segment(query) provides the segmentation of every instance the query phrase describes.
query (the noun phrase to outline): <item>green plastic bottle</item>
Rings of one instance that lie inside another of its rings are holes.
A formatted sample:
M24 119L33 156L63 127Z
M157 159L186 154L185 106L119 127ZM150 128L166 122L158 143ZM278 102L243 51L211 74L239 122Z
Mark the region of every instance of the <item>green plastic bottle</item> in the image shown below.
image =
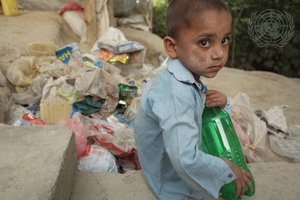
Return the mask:
M228 113L222 109L218 108L210 108L206 107L203 112L202 119L202 144L200 145L200 149L208 154L213 155L219 157L223 157L229 160L245 170L252 174L246 164L242 149L237 136L234 128L232 122ZM232 182L231 182L223 186L220 190L221 196L224 200L229 200L242 199L239 197L235 198L236 185ZM245 185L245 191L244 195L249 196L253 196L255 193L255 183L253 178L251 182L253 190L251 192L247 185Z

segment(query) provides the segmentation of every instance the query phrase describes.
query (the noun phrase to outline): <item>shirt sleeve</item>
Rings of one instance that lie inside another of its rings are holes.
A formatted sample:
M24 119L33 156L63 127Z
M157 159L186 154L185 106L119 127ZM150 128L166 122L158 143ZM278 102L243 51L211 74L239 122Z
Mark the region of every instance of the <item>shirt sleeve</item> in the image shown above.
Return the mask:
M195 120L195 106L177 97L175 97L170 100L157 102L153 105L153 111L158 118L163 134L163 138L167 154L174 168L183 180L194 189L200 192L205 192L216 198L218 198L220 188L226 183L230 182L236 178L234 174L225 162L221 159L203 152L199 150L200 135L197 123L201 123L201 121L197 122Z
M227 96L227 102L224 108L223 108L231 117L231 107L229 98Z

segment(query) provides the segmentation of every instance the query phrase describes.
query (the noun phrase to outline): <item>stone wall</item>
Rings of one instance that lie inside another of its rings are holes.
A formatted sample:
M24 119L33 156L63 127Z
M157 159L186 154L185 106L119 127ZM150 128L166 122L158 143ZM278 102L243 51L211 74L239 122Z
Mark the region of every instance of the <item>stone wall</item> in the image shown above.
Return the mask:
M71 2L70 0L50 0L52 1L46 0L18 0L18 3L22 8L32 10L39 10L50 11L54 11L58 10L61 6L69 2ZM85 1L83 0L72 0L72 2L77 2L83 3Z

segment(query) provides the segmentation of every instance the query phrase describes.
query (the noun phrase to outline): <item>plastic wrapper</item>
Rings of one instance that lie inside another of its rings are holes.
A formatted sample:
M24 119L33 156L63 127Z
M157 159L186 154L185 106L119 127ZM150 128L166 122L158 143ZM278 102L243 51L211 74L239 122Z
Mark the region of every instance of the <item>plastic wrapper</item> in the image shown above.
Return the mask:
M118 112L124 113L127 108L131 103L133 99L133 98L137 96L137 90L138 88L134 85L129 85L121 83L118 85L119 89L119 100L117 108Z
M101 49L99 55L99 59L102 61L114 63L115 62L119 62L125 64L126 64L129 58L129 55L127 54L115 54L109 51Z
M41 125L45 125L46 123L42 120L35 117L30 113L24 113L21 118L16 120L14 124L11 125L14 126L28 126Z
M76 43L69 43L71 44L66 45L58 50L57 52L56 50L56 56L58 60L59 60L64 64L63 69L63 74L69 78L67 79L75 79L77 73L82 69L83 63L82 57L80 53L79 49ZM62 67L59 65L55 67ZM54 67L56 65L55 63Z
M103 66L103 62L95 57L94 55L90 54L83 54L82 57L83 62L84 66L89 68L94 69L99 68Z
M71 61L76 63L75 64L81 65L82 63L82 58L78 47L76 43L71 43L63 47L56 51L56 57L60 60L65 64L67 64Z

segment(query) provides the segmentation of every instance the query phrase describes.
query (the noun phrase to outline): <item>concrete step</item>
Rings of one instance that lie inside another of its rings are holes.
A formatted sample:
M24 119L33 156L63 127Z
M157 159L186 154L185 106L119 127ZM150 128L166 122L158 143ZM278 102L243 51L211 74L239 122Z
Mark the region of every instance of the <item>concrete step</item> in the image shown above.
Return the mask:
M140 170L138 171L131 171L124 174L106 173L85 173L77 171L74 178L74 184L73 189L70 200L126 200L154 200L156 199L148 186L144 181L143 176Z
M63 127L57 126L46 126L20 127L0 126L0 200L16 200L20 199L33 200L65 200L69 199L72 189L74 172L76 167L76 163L75 144L73 135L71 131Z
M83 173L77 171L75 174L74 185L70 200L92 200L96 199L103 200L154 200L156 199L147 185L144 180L141 171L134 171L124 174L100 173ZM243 196L242 200L291 200L300 199L300 163L272 162L265 162L263 163L253 163L248 165L254 176L256 185L256 194L252 197Z

